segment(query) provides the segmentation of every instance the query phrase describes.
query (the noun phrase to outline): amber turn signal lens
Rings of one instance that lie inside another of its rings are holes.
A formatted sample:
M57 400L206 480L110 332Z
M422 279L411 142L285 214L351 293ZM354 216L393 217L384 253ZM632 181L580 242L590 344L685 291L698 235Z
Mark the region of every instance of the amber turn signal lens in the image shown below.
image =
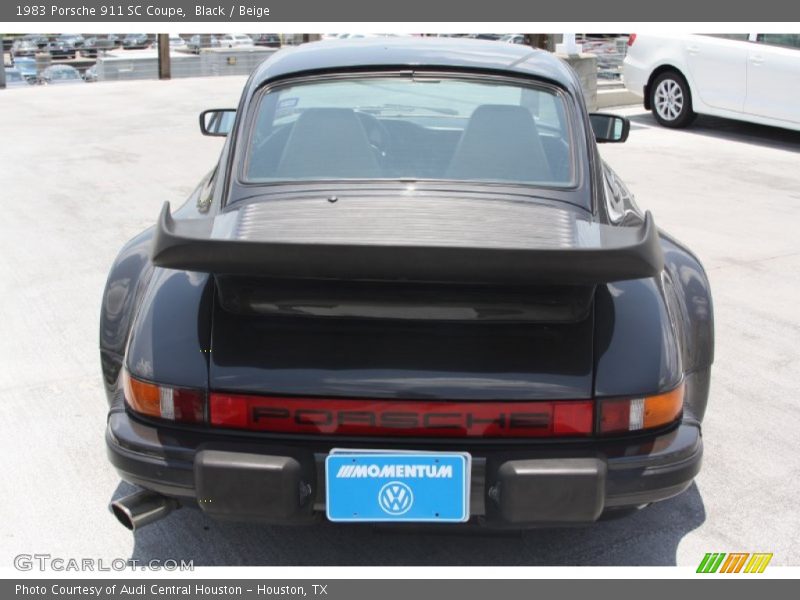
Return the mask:
M666 425L676 420L681 413L684 399L685 387L683 383L678 387L667 393L646 397L644 407L644 422L643 424L645 429Z
M205 421L205 393L199 390L162 386L131 377L127 370L123 370L123 381L125 398L131 410L140 414L185 423L200 423Z
M157 385L145 382L131 377L126 369L123 369L123 378L125 399L132 410L141 414L156 417L161 417L160 402L160 391Z
M599 433L604 434L637 431L659 427L672 423L680 416L683 405L685 387L683 383L676 388L666 393L644 397L630 398L612 398L599 401Z

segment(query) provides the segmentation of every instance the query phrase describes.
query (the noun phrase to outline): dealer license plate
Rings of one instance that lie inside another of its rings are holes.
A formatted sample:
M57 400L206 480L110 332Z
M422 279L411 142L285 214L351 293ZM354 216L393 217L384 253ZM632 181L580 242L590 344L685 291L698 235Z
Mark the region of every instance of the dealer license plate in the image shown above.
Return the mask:
M326 514L331 521L348 521L381 522L394 521L417 522L463 522L469 520L469 503L471 458L468 453L438 453L383 451L357 451L333 449L326 459Z

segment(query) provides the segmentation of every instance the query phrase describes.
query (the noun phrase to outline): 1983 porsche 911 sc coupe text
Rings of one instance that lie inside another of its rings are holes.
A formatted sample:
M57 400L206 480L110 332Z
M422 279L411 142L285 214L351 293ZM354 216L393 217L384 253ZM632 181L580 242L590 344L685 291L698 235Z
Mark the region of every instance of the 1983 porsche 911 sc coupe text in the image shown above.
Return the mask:
M697 258L638 209L622 182L600 158L596 142L624 142L630 124L620 116L587 114L578 81L569 67L544 51L478 40L398 39L312 43L273 55L251 75L237 110L208 110L200 116L203 133L227 136L218 165L174 214L166 204L157 223L126 244L112 267L102 305L101 358L110 408L106 436L110 459L122 478L144 489L112 504L118 519L130 528L142 527L179 506L197 506L215 518L300 524L324 517L334 521L476 523L505 528L589 522L674 496L687 488L701 467L701 424L707 401L713 350L713 314L707 278Z

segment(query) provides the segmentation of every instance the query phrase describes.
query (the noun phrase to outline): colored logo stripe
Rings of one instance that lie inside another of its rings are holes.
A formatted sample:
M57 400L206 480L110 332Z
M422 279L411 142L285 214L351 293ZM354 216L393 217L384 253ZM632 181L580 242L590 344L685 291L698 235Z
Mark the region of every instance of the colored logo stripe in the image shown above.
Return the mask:
M697 570L698 573L716 573L725 556L725 553L706 553Z
M773 553L754 553L744 570L745 573L763 573L773 556Z
M740 572L746 561L750 553L729 553L719 572L724 573L736 573Z
M700 573L740 573L744 567L744 573L763 573L773 556L773 553L732 553L728 554L724 553L706 553L695 572Z

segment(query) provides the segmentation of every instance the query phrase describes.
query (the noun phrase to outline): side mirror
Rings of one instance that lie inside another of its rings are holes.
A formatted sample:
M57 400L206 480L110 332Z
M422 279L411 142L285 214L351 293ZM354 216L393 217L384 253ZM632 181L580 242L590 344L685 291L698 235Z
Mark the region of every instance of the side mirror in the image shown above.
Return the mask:
M236 109L210 109L202 112L199 117L199 122L201 131L204 135L211 136L227 136L233 128L236 113Z
M628 137L630 129L630 122L627 118L615 115L603 113L591 113L590 119L597 143L621 143L626 141Z

